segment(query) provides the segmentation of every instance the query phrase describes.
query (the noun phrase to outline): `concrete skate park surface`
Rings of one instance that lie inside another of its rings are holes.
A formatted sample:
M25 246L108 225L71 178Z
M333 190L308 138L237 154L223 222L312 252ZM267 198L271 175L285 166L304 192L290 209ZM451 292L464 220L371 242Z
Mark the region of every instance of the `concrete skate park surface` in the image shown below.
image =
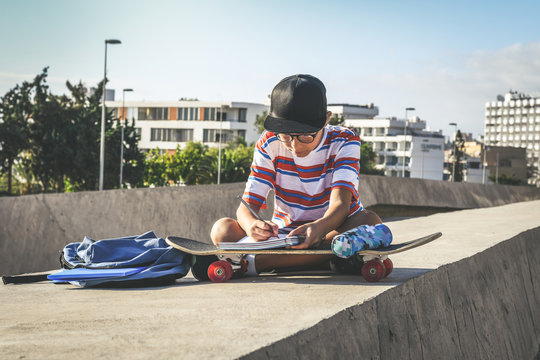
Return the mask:
M415 359L456 358L531 359L538 355L540 334L540 200L487 208L450 212L389 223L398 243L438 231L443 232L443 237L427 245L392 256L395 268L391 275L379 283L367 283L359 276L338 275L327 272L292 273L239 279L222 284L198 283L189 275L170 287L116 290L106 289L81 289L68 285L55 285L44 283L0 286L0 354L7 359L20 359L169 358L195 359L206 358L353 358Z

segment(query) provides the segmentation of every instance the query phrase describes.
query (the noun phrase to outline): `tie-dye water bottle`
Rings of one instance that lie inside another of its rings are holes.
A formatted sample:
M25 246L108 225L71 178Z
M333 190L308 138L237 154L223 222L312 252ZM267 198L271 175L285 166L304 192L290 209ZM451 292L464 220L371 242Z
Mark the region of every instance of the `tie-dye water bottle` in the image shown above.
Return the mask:
M375 225L362 225L347 231L334 237L332 241L332 251L339 257L346 258L350 257L360 250L371 249L388 246L392 241L392 234L389 228L384 224L379 224Z

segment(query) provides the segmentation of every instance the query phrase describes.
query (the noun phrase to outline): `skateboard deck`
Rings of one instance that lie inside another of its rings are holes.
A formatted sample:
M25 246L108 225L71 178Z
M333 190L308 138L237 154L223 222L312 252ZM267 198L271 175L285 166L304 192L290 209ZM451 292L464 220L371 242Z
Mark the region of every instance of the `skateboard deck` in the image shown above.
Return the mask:
M289 249L285 248L273 249L243 250L223 250L218 248L214 245L181 237L170 236L166 238L166 242L173 247L189 254L202 256L213 255L231 255L254 254L294 255L332 255L333 253L330 248L330 244L326 244L316 249ZM392 244L384 248L372 249L368 249L357 252L360 255L375 255L380 256L389 255L405 251L428 243L440 237L442 233L438 232L417 239L401 243Z
M210 280L214 282L224 282L237 275L242 276L247 270L247 263L243 255L252 254L295 255L334 255L329 243L315 249L291 249L287 248L271 249L245 249L223 250L211 244L180 237L170 236L165 239L167 243L175 248L193 256L191 269L194 277L201 281ZM392 273L393 265L388 255L405 251L428 243L440 237L442 233L438 232L417 239L401 243L396 243L383 248L362 250L353 255L353 259L361 258L361 269L355 267L368 282L376 282ZM226 255L240 256L239 260L234 260Z

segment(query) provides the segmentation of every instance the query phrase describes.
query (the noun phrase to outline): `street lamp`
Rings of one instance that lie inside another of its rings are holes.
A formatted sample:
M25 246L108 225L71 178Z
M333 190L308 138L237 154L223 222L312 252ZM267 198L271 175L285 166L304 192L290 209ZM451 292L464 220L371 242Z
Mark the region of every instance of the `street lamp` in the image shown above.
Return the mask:
M220 105L220 129L218 155L218 171L217 184L220 184L221 171L221 167L222 141L222 135L223 130L222 126L223 116L223 110L229 108L229 105Z
M126 92L133 92L133 89L129 88L125 88L127 89L123 89L122 100L122 110L123 124L121 120L121 124L120 122L121 130L121 134L120 155L120 169L119 184L119 188L122 189L123 187L123 159L124 137L124 129L126 121L125 95Z
M222 108L220 104L220 131L219 135L218 154L218 173L217 182L218 186L220 184L221 170L221 154L222 130Z
M105 50L104 73L103 87L102 100L102 109L101 126L100 149L100 161L99 184L99 191L103 190L104 161L105 157L105 104L106 82L107 55L107 45L121 44L121 41L116 39L109 39L105 41Z
M415 111L416 109L412 107L407 107L405 110L405 118L404 137L405 137L404 142L404 146L402 160L403 160L402 169L402 178L406 177L405 176L405 159L406 145L407 141L406 138L407 134L408 116L408 111Z
M452 178L452 182L455 182L455 167L457 158L456 147L457 126L457 123L452 123L454 122L448 124L451 126L453 126L455 127L454 134L454 154L453 152L454 158L453 165Z

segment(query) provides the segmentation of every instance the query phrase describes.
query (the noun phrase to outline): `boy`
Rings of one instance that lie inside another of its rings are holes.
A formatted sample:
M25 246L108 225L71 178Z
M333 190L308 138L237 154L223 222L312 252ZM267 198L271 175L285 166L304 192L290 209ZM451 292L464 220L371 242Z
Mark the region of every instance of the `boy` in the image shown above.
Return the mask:
M327 109L326 90L321 80L309 75L293 75L283 79L274 88L271 95L270 113L264 121L265 132L261 135L256 145L251 171L243 196L244 200L257 212L266 205L267 196L270 190L275 190L274 210L272 222L258 220L242 203L237 210L237 220L230 218L222 218L215 223L211 231L211 237L214 244L222 242L236 242L248 235L254 241L263 241L284 231L292 235L305 235L305 242L292 247L296 249L312 248L331 241L335 235L361 225L373 225L381 223L381 219L374 213L363 208L358 195L360 144L358 135L349 129L328 125L331 114ZM248 257L248 274L254 275L259 272L294 266L311 266L327 263L331 256L293 255L257 255Z

